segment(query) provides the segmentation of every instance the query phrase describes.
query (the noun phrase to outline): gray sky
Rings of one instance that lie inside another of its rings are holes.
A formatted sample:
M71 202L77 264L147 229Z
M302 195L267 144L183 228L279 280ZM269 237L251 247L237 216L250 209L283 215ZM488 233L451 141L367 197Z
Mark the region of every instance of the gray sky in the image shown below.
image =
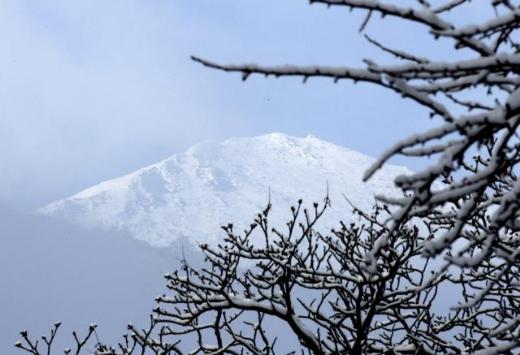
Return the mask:
M309 5L307 0L93 0L89 1L51 0L2 0L0 4L0 165L0 202L22 209L32 209L104 180L124 174L183 150L201 140L255 135L275 131L301 136L310 133L322 138L374 156L397 139L425 128L430 124L423 111L414 104L374 87L344 82L334 85L329 80L311 80L304 86L299 79L266 79L255 77L243 84L237 76L205 69L188 59L191 54L226 62L244 62L348 65L359 66L362 58L369 57L386 61L377 50L367 44L357 30L362 19L361 13ZM395 43L401 48L437 58L448 50L450 43L425 41L425 29L389 23L383 26L376 19L368 27L366 32L387 43ZM466 21L483 11L483 1L462 16Z

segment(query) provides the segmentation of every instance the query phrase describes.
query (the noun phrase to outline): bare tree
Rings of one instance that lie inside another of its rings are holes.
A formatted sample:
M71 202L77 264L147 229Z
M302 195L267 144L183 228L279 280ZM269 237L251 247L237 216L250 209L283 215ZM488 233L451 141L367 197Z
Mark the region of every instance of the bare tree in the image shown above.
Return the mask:
M403 349L439 348L435 340L429 344L421 339L420 333L430 333L434 322L431 311L438 284L446 277L437 277L419 291L423 284L428 261L420 256L422 241L416 228L406 227L393 239L394 247L377 258L378 275L374 276L363 269L359 264L366 252L370 250L385 227L375 219L367 219L360 225L342 225L330 235L322 235L313 228L326 209L328 199L321 209L316 203L311 211L302 210L301 203L292 208L292 217L284 231L269 227L268 216L270 207L258 215L249 229L242 234L236 234L232 225L224 227L227 235L224 243L217 248L202 246L208 264L201 270L185 265L184 272L168 275L168 287L173 291L173 297L162 296L158 300L163 306L156 310L160 322L182 326L178 331L172 330L172 334L195 332L201 345L216 338L217 347L203 345L207 352L224 349L238 353L244 351L259 354L276 354L277 337L270 332L268 318L282 322L295 335L305 352L316 354L377 352ZM208 322L201 321L208 312L215 314ZM250 330L244 329L243 324L250 325ZM253 236L257 228L260 235Z
M111 346L100 342L97 332L97 324L92 324L89 326L86 334L82 336L75 331L72 334L74 341L74 346L65 348L62 351L56 350L56 346L53 346L61 323L56 323L48 336L41 336L40 340L30 338L27 329L20 332L21 340L15 343L15 347L33 355L48 355L55 354L59 352L68 355L72 354L77 355L81 354L108 355L156 354L185 354L178 349L179 340L172 343L168 342L160 331L157 332L157 324L153 315L150 315L150 325L144 329L140 329L131 324L128 325L128 333L123 335L122 340L115 346ZM41 340L45 345L41 347Z
M206 260L203 267L193 267L185 260L181 269L165 276L170 293L157 297L158 305L150 319L150 327L143 329L129 325L129 332L116 347L98 343L95 324L90 326L87 335L82 339L74 332L75 350L65 353L124 354L221 354L277 354L281 353L336 354L353 354L376 353L399 354L473 353L478 351L505 352L517 347L518 296L510 286L518 281L518 273L504 272L500 265L489 263L473 270L462 272L437 271L435 259L423 255L423 248L434 235L434 224L407 222L398 232L390 235L390 246L376 256L377 273L370 272L363 265L364 256L373 249L381 235L389 232L386 224L390 211L384 206L377 206L371 215L358 211L359 220L355 223L340 223L339 227L323 234L316 229L316 224L330 203L327 198L321 206L315 203L310 210L304 209L301 201L291 209L291 217L283 230L271 227L269 221L270 205L258 215L247 230L237 235L232 224L223 227L227 237L216 247L201 245ZM43 337L46 347L40 351L37 342L30 339L26 331L21 332L22 340L16 346L34 355L50 354L51 344L59 327L58 323L48 337ZM452 310L444 304L435 304L439 294L448 292L453 303L459 298L460 306ZM477 298L473 293L484 286L489 285L485 298ZM90 348L84 345L91 339L97 339Z
M439 5L433 6L429 1L417 0L415 5L403 6L403 1L349 0L310 0L310 3L362 11L366 16L359 31L364 31L368 22L380 15L383 20L390 17L422 26L430 33L433 42L442 39L454 43L454 52L461 52L465 59L448 62L434 60L384 44L365 34L367 41L397 60L393 65L380 65L374 60L365 59L363 68L317 66L298 66L224 65L196 57L192 59L209 67L231 72L240 72L244 81L254 74L279 77L288 76L302 77L304 82L313 77L328 77L334 81L345 80L371 83L390 90L425 107L440 123L434 128L411 136L398 142L384 153L365 173L364 180L368 179L391 158L398 155L416 158L429 158L430 166L413 174L399 177L394 181L405 193L402 198L378 197L382 201L396 208L388 228L365 258L368 269L375 273L377 256L392 244L392 235L400 232L402 225L415 215L438 222L435 237L425 245L424 251L428 256L445 255L448 264L469 268L500 262L507 271L517 270L519 258L518 240L519 234L520 182L517 177L520 152L518 129L520 122L520 58L518 36L520 8L515 1L505 0L478 1L478 6L489 6L489 18L474 25L458 26L448 20L448 12L464 11L470 0L438 1ZM513 287L516 293L518 285L510 284L509 288Z

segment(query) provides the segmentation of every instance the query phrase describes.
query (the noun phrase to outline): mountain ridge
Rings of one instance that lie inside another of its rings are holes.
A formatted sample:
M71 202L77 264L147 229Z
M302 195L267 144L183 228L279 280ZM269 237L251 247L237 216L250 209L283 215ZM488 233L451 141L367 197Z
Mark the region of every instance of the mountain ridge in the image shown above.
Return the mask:
M281 133L272 133L248 138L232 138L221 142L205 141L197 144L182 153L175 154L159 162L114 179L108 180L79 192L67 198L53 202L38 211L43 214L63 219L88 227L100 227L104 229L124 230L137 239L158 247L168 247L176 245L179 240L184 238L192 242L217 242L220 238L219 226L231 222L237 225L248 225L258 211L266 206L270 193L273 205L273 222L284 225L285 218L290 216L288 208L300 198L309 203L324 200L328 185L333 205L324 218L323 226L332 227L340 220L348 220L351 207L344 198L343 194L357 206L368 210L373 203L373 196L380 193L394 195L397 191L393 185L393 179L398 175L411 173L407 168L387 165L367 183L362 183L362 174L373 163L374 159L352 150L325 141L311 135L302 138L294 137Z

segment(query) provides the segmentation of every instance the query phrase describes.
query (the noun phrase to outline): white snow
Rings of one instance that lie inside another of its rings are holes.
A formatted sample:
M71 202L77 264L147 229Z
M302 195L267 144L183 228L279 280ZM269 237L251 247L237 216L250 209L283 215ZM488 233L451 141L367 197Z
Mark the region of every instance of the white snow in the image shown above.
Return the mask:
M395 195L397 191L393 185L394 178L398 175L411 173L406 168L387 165L366 183L362 182L363 173L375 160L359 153L319 139L310 135L304 138L298 138L279 133L273 133L257 137L229 139L223 142L206 142L195 145L186 151L122 177L103 182L65 199L54 202L42 208L39 212L73 222L84 226L127 231L137 239L158 247L175 246L181 237L193 242L213 243L221 239L223 235L220 226L231 222L241 230L250 224L257 213L267 205L270 188L273 207L271 216L275 225L282 229L290 214L289 207L302 198L308 207L314 202L321 202L325 196L328 181L332 206L320 224L327 229L337 225L339 220L349 221L351 209L342 194L359 207L369 210L376 194Z

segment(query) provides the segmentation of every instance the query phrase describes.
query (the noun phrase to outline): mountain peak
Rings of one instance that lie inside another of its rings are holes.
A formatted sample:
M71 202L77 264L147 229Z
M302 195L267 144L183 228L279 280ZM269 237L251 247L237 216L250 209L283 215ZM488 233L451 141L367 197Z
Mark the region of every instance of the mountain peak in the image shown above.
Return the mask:
M283 226L290 215L289 208L301 197L308 203L324 200L328 185L333 205L322 222L328 228L335 226L341 220L347 220L351 209L342 194L359 207L369 209L373 203L373 196L380 193L395 194L393 179L398 175L409 173L406 168L387 166L366 184L362 182L362 174L374 160L370 157L325 141L311 135L301 138L281 133L271 133L249 138L232 138L221 142L207 141L195 145L183 153L176 154L164 160L121 177L103 182L65 199L54 202L41 209L42 213L86 226L127 231L136 238L158 247L173 246L180 238L195 242L216 242L222 237L219 226L232 222L236 225L248 226L256 213L266 206L270 190L273 204L273 223Z

